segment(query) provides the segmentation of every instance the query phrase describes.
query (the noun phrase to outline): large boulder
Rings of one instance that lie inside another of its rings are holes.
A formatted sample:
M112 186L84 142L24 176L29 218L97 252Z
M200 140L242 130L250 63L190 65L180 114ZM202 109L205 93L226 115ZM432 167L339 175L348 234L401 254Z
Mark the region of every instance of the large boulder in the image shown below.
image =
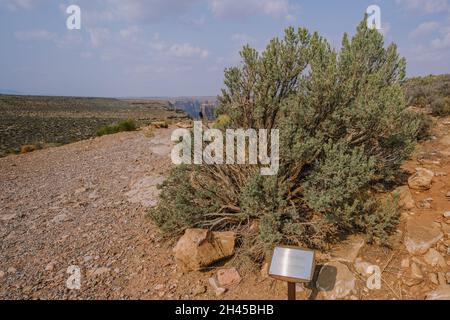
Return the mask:
M440 225L436 223L434 218L431 214L430 216L426 215L427 216L415 217L411 218L407 220L406 227L405 245L409 253L416 255L424 254L440 240L442 239L444 235L441 231Z
M435 173L430 170L422 168L416 170L418 171L408 179L408 183L410 188L412 189L419 190L429 190L431 187L434 174Z
M399 203L398 204L401 209L410 210L414 208L415 208L415 202L413 198L410 190L408 186L403 186L399 187L393 191L393 195L398 195L399 199Z
M184 271L197 271L203 269L220 260L232 256L234 253L236 236L234 232L213 232L203 229L188 229L183 236L182 236L173 250L177 265Z
M354 293L356 285L356 278L346 265L342 263L338 262L331 262L324 265L321 269L319 273L316 285L317 287L322 293L325 299L329 300L333 300L342 299L348 296L349 294Z

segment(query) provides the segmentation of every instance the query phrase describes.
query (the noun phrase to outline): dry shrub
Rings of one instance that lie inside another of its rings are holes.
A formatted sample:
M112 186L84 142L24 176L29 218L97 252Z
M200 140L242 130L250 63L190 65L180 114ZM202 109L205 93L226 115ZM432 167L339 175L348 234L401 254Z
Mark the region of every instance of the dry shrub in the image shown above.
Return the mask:
M225 86L220 97L219 117L227 117L226 128L280 129L280 170L277 176L260 176L259 166L222 165L182 166L175 168L163 184L160 205L149 214L168 236L180 235L186 227L194 227L236 231L240 237L240 245L253 259L260 260L266 250L279 243L324 248L351 233L365 233L370 241L386 243L390 234L397 226L399 214L394 201L381 203L374 186L392 181L398 172L402 162L410 156L422 127L422 119L407 111L402 86L405 74L405 60L398 56L395 44L385 47L382 35L374 30L369 30L364 20L351 40L345 34L339 53L323 38L304 29L287 28L284 39L273 39L262 54L246 45L241 52L242 66L225 70Z
M39 149L38 146L34 145L22 145L20 149L20 153L23 154L33 152Z

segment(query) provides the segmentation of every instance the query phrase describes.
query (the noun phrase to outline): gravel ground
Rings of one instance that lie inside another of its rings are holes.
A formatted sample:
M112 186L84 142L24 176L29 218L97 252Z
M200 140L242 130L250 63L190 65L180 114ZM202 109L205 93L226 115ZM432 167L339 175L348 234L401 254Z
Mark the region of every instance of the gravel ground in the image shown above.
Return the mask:
M170 139L171 129L160 129L150 139L140 132L123 133L84 141L60 147L0 159L0 299L205 299L216 298L213 291L208 286L208 279L213 272L196 272L183 275L177 271L170 247L159 239L156 227L145 217L148 206L155 205L158 193L155 186L162 181L171 164L169 156L171 148ZM278 290L270 283L260 281L257 273L247 276L236 291L231 291L220 298L276 298ZM71 274L66 272L71 265L78 267L81 274L81 290L69 290L66 284Z
M154 245L154 228L145 218L145 196L156 192L155 184L162 182L161 176L170 164L168 157L170 130L156 132L156 136L150 139L137 132L109 136L19 156L11 156L0 160L0 271L3 275L0 281L0 298L8 299L27 298L59 299L70 298L127 298L126 290L129 282L155 254ZM76 265L82 270L81 290L68 290L66 286L68 266Z

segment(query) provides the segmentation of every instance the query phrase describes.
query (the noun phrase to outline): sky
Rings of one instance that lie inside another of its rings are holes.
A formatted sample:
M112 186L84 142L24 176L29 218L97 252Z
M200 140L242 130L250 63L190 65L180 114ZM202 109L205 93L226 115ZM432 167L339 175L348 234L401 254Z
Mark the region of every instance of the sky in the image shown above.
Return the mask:
M191 96L216 96L223 86L223 72L225 68L240 65L239 51L245 43L262 51L270 39L281 36L287 26L302 27L319 32L338 49L344 32L352 34L369 6L375 4L381 8L382 31L387 43L394 42L398 45L400 54L406 58L408 76L450 73L450 0L324 0L320 1L300 0L73 0L69 1L49 0L0 0L0 91L9 90L25 94L112 97ZM70 5L78 5L81 10L81 30L69 30L65 24L70 15L65 12Z

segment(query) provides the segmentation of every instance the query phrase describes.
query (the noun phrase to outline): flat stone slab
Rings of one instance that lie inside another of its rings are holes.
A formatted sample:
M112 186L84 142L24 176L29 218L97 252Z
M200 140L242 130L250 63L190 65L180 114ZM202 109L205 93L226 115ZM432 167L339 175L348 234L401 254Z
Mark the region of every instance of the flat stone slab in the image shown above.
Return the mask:
M160 191L157 187L166 179L162 176L146 176L132 184L130 188L131 190L125 194L128 198L131 203L139 203L148 208L155 207L158 203L158 199Z
M0 215L0 220L3 221L8 221L14 219L16 216L16 214L3 214L5 215Z
M434 246L438 241L442 239L444 235L440 228L440 224L435 222L435 217L432 215L424 215L420 217L415 217L408 219L406 227L406 234L404 243L407 249L410 254L419 255L425 254L428 250Z
M450 300L450 285L444 285L429 293L427 295L426 299L429 300Z
M408 186L401 186L396 189L391 193L394 195L398 195L399 197L399 207L406 210L410 210L415 208L416 206L410 190Z
M365 242L364 238L360 236L350 236L347 240L335 247L335 248L331 253L332 260L336 261L354 263L362 247L364 246Z

